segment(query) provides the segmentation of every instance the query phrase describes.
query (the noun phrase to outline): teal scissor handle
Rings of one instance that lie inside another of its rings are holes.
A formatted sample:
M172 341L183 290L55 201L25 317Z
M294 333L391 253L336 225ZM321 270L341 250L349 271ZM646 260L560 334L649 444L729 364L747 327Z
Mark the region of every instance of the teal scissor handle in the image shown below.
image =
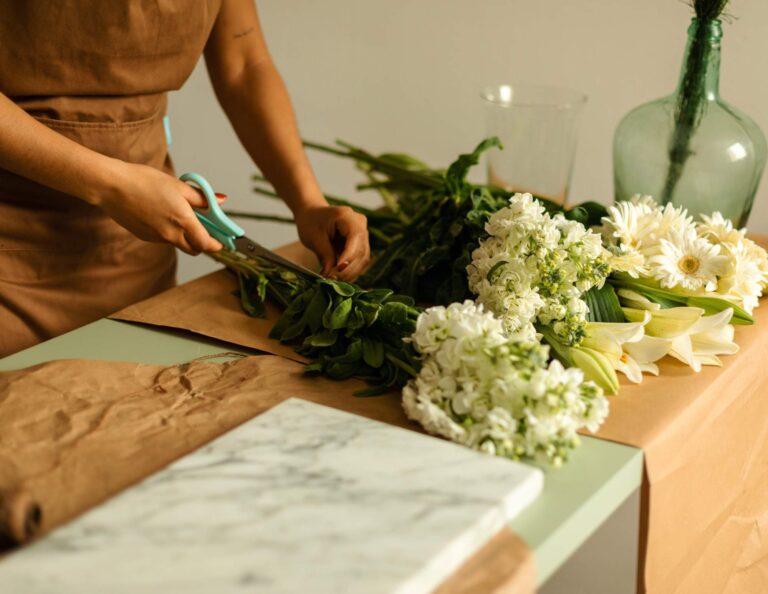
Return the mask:
M195 214L211 236L218 240L225 247L233 251L237 248L234 239L244 236L245 232L240 226L229 218L220 207L213 188L202 175L192 172L188 172L180 176L181 181L190 183L201 190L207 202L208 208L205 214L195 210Z

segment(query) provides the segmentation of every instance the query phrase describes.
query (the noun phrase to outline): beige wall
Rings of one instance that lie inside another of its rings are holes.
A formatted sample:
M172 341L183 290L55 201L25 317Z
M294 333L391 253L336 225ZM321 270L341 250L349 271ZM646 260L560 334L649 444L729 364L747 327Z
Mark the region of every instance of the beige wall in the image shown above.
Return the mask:
M677 79L690 9L678 0L261 0L258 4L272 54L288 85L304 137L324 141L342 138L375 150L404 150L441 165L472 146L484 135L482 107L477 90L489 82L512 81L556 84L578 88L590 96L583 117L571 194L572 200L591 199L609 202L612 196L611 143L613 130L623 114L639 103L671 92ZM217 188L232 195L231 207L280 212L280 206L251 195L249 176L254 170L214 99L202 64L184 88L172 97L173 152L178 172L193 170L205 174ZM734 0L731 11L740 17L725 28L721 86L723 97L753 117L764 130L768 130L768 79L765 68L768 44L768 3L761 0ZM348 166L327 158L312 158L323 189L348 196L358 175ZM291 227L257 223L246 225L248 233L272 247L296 237ZM768 182L763 181L750 224L757 231L768 232ZM213 268L205 258L182 258L179 277L185 280Z

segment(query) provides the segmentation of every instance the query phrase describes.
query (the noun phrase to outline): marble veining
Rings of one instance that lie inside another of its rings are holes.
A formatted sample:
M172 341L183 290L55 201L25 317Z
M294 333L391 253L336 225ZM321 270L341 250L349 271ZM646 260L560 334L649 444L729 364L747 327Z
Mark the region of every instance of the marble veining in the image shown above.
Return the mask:
M281 594L409 594L430 592L540 492L544 477L538 469L481 454L447 442L298 399L290 399L191 454L28 547L0 561L0 592L32 594L270 593Z

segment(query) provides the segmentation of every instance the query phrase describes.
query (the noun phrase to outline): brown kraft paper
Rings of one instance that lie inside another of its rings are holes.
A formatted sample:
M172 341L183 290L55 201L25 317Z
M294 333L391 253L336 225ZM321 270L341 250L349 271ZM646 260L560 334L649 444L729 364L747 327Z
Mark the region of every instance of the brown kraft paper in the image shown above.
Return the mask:
M762 594L768 592L768 375L768 302L755 311L756 325L736 327L736 341L741 349L736 355L723 357L723 368L706 367L698 374L683 364L666 357L660 366L660 377L646 376L641 385L624 384L610 402L610 416L595 436L642 448L645 454L645 477L642 497L639 591L655 594Z
M238 289L236 277L226 269L214 272L130 306L110 316L113 319L185 330L208 337L302 362L308 362L290 347L268 337L270 330L280 316L280 309L267 300L265 318L255 318L245 315L235 294ZM280 254L309 268L317 269L317 258L298 242L276 250Z
M22 493L23 500L13 501L0 498L0 532L20 543L33 535L13 525L24 506L35 503L38 535L45 533L289 397L297 397L398 426L417 429L405 416L396 392L373 398L355 398L352 393L365 386L358 379L341 382L303 375L302 364L275 356L265 355L243 358L221 364L199 361L171 366L84 360L61 360L0 374L0 493ZM522 594L534 592L535 574L532 554L523 541L503 530L449 579L440 594L470 593L472 584L489 584L488 592Z

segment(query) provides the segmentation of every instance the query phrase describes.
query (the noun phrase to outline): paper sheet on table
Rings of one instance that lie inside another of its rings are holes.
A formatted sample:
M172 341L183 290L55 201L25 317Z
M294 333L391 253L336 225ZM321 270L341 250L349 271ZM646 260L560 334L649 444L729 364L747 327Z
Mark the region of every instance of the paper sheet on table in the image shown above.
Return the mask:
M395 425L417 429L405 416L396 392L373 398L356 398L351 394L365 385L356 379L342 382L304 376L301 364L276 356L265 355L245 358L221 364L203 361L171 366L85 360L58 360L26 369L0 373L0 493L23 494L22 498L0 500L0 519L22 516L25 510L13 508L35 501L43 512L40 533L44 533L110 497L225 432L290 397L298 397ZM532 555L522 540L506 533L476 553L491 561L484 565L467 561L469 567L482 574L489 569L496 582L482 575L471 577L461 570L446 583L455 585L441 593L469 592L463 585L481 580L494 586L489 592L532 592L534 569ZM29 536L22 532L15 535L20 541ZM0 526L8 536L14 528Z
M652 594L765 594L768 590L768 299L755 311L756 325L737 327L736 340L740 347L738 355L723 357L723 368L707 367L697 374L681 363L666 358L662 363L660 377L646 376L641 385L623 384L619 394L610 400L610 415L596 436L644 449L646 473L642 502L641 521L640 591Z
M268 301L266 305L267 318L253 318L243 314L237 294L238 284L235 276L225 269L204 276L132 305L110 316L113 319L186 330L201 335L302 362L308 361L297 354L291 346L284 345L268 336L270 330L281 314L278 308ZM275 250L283 256L313 269L317 267L317 258L298 242Z

